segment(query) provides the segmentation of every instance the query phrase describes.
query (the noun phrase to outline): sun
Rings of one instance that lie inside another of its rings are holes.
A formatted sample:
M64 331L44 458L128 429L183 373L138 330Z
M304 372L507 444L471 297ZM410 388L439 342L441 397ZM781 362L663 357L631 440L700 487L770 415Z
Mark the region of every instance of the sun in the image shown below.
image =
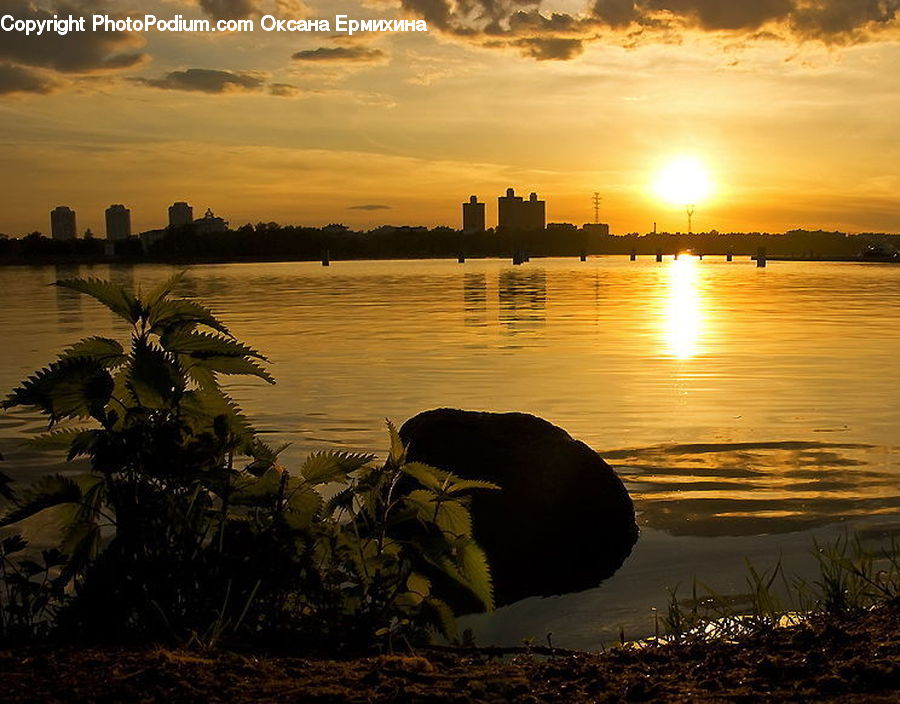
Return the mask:
M669 162L658 172L654 185L655 192L662 199L674 205L696 205L708 197L712 189L708 171L700 159L691 156L677 157Z

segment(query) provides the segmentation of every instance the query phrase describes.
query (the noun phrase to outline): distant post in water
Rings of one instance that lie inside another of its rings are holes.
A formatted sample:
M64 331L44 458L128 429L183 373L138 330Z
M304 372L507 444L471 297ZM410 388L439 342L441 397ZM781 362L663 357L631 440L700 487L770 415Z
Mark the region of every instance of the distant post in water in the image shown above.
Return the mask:
M582 262L586 262L587 260L587 255L585 251L583 249L580 256L580 261Z
M321 260L322 266L330 266L330 251L326 248L322 253L322 258Z
M733 250L729 249L726 254L726 261L728 262L732 262L733 260Z
M765 268L767 265L767 253L765 247L758 248L756 260L757 260L757 268Z
M459 264L464 264L466 260L465 255L461 252L460 252L457 259Z
M630 259L632 261L636 261L637 255L636 251L634 248L631 250Z
M663 260L663 256L662 251L661 249L657 249L656 252L656 262L662 262Z

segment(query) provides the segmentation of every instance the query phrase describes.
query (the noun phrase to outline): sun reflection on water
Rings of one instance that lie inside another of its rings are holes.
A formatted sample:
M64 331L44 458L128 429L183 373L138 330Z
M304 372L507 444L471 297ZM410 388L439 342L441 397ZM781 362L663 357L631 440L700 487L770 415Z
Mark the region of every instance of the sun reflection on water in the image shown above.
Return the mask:
M698 260L692 256L683 255L669 265L666 273L665 306L663 314L662 329L665 354L680 359L689 359L700 353L700 342L703 332L704 316L702 294L698 269Z

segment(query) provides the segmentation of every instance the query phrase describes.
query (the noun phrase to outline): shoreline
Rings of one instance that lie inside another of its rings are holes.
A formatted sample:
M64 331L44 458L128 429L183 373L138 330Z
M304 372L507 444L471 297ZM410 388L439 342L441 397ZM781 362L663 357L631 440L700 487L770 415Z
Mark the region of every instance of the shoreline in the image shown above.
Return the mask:
M719 702L788 701L894 702L900 685L900 603L896 599L873 610L846 616L819 616L794 627L769 630L732 641L719 640L639 648L617 647L598 653L570 653L556 657L540 655L546 648L504 659L490 656L490 649L447 653L445 649L422 649L417 652L339 660L326 660L253 652L118 647L36 646L0 652L0 663L6 685L0 701L18 704L25 702L132 701L185 703L201 701L240 704L251 702L541 702L696 701Z
M263 257L241 258L163 259L108 257L99 258L79 257L47 257L28 259L0 259L0 267L38 268L52 266L94 266L115 265L124 266L155 265L179 267L232 264L312 263L321 263L319 258L267 258ZM767 255L766 260L772 262L900 264L900 259L892 258L844 257L838 256L802 257L779 255ZM466 262L458 262L455 256L412 256L406 257L386 256L382 257L366 257L330 258L328 263L353 262L402 262L437 261L456 262L463 266ZM630 259L631 254L615 252L611 253L592 253L587 255L587 259L600 258ZM512 256L467 256L466 261L512 261ZM579 259L581 255L576 253L564 255L531 255L529 259ZM740 254L734 253L734 262L756 261L756 255L747 253ZM702 258L721 259L726 257L728 253L703 253ZM656 255L652 253L637 253L636 261L654 259ZM681 250L680 254L697 258L699 254ZM665 260L671 260L675 252L663 254Z

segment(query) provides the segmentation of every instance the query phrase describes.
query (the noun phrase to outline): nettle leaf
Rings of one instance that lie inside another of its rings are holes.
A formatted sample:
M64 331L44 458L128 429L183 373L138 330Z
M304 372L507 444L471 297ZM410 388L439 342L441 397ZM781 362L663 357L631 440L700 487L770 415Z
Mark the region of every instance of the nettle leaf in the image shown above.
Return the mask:
M184 390L184 379L180 371L169 357L160 349L136 336L133 341L131 362L126 385L138 404L146 408L165 408L171 404L176 394Z
M188 369L192 371L198 367L209 371L232 375L251 375L256 376L271 384L275 384L275 380L267 370L254 361L243 357L229 356L221 356L189 357L190 361Z
M2 405L4 409L19 406L36 407L50 417L52 422L68 417L85 417L98 415L109 401L113 390L113 379L107 370L93 359L79 357L62 359L35 373L10 394Z
M75 278L56 281L57 286L81 292L93 297L118 315L132 324L137 323L140 319L143 311L141 303L129 292L123 287L110 282L94 278L84 279Z
M210 333L192 331L183 327L178 327L164 334L159 341L167 351L183 354L199 359L218 356L231 357L251 357L267 361L263 355L252 348L229 337Z
M318 492L294 478L288 481L289 491L287 496L285 518L286 522L293 528L302 530L310 526L315 518L321 511L324 505L324 499Z
M213 329L230 336L228 328L220 321L214 315L209 309L198 302L186 299L177 299L173 300L162 300L152 306L147 320L152 333L163 334L176 328L191 330L199 324Z
M301 475L311 484L315 485L333 482L346 483L348 475L360 469L374 460L376 455L336 451L317 451L308 456L300 470Z
M83 339L65 349L59 356L60 360L79 357L91 359L99 363L107 369L113 369L119 367L127 361L127 357L121 344L113 339L96 336Z
M180 407L183 417L189 422L196 432L214 432L216 426L224 426L224 431L239 441L242 451L251 452L255 436L255 430L238 405L226 394L217 387L205 387L183 393Z
M406 474L417 480L420 484L436 492L443 491L443 477L440 476L439 470L426 464L418 462L410 462L402 465L400 469Z
M457 631L457 626L454 613L447 603L440 599L430 596L424 600L422 605L423 611L423 616L431 622L436 631L447 640L451 640L456 637Z
M389 419L385 419L386 424L388 429L390 438L389 461L397 467L405 463L406 450L401 440L397 429L393 422Z
M162 282L152 289L147 296L142 296L145 305L147 310L151 311L165 299L172 291L176 286L182 282L187 272L185 271L180 271Z
M48 508L62 504L81 501L82 495L82 490L78 483L71 478L56 474L43 477L32 484L24 490L14 500L13 505L0 520L0 527L11 525L31 517Z
M442 552L434 562L443 572L469 591L479 600L486 611L490 611L494 609L493 588L488 561L484 552L471 537L461 537L452 542L452 549L450 553Z
M90 429L75 428L71 429L54 431L46 433L31 439L26 443L30 448L38 450L66 450L68 462L76 457L90 455L98 437L98 431Z
M472 535L472 522L471 515L467 507L455 499L442 498L430 490L422 490L410 491L405 501L415 509L415 516L422 522L434 525L453 538Z

